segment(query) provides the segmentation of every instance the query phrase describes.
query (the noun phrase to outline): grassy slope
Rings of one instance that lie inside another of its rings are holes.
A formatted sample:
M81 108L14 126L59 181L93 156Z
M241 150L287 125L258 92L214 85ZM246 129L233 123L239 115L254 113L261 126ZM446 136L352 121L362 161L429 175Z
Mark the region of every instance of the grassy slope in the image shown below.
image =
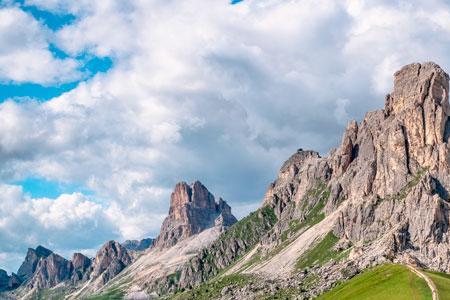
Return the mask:
M333 250L333 248L339 239L339 238L335 236L332 232L330 232L316 245L312 248L308 250L302 255L299 258L296 263L296 270L300 270L310 266L314 264L318 264L321 265L331 259L338 259L341 252Z
M178 294L169 296L167 299L182 300L189 300L193 299L198 300L208 300L216 298L221 294L222 289L229 286L232 288L239 288L243 286L251 281L251 276L247 275L237 274L226 276L217 278L217 277L201 285L195 289Z
M450 274L441 273L437 272L429 271L424 271L424 272L434 283L435 284L438 291L439 299L442 300L450 300Z
M321 296L317 299L323 300L330 299L336 300L340 299L353 300L395 300L413 300L432 299L431 291L424 280L415 275L406 266L389 264L376 267L365 272L353 278Z
M124 298L124 293L121 289L117 288L113 289L110 289L99 295L89 297L87 300L120 300Z

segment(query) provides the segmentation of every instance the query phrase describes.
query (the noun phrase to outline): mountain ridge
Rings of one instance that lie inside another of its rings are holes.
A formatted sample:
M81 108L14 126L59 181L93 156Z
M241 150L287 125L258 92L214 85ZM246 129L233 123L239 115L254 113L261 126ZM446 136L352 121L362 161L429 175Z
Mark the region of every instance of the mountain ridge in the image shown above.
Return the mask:
M269 185L259 209L240 221L235 220L227 203L217 199L199 182L177 184L171 196L169 213L161 227L161 232L151 247L134 257L119 243L112 241L97 261L87 268L98 268L101 272L75 286L71 285L65 295L65 299L80 299L95 295L109 295L116 292L127 299L197 299L201 294L213 299L255 299L280 296L289 298L306 299L315 297L371 267L387 263L411 264L442 272L450 272L450 241L449 237L450 211L449 195L450 185L450 134L449 75L434 62L408 64L394 74L394 89L385 98L384 108L367 113L361 122L350 121L343 134L341 143L325 157L314 151L299 149L282 165L275 181ZM32 252L25 269L32 270L34 265L42 267L49 256L54 260L57 256L53 254L35 259ZM89 262L81 260L80 266L87 266Z

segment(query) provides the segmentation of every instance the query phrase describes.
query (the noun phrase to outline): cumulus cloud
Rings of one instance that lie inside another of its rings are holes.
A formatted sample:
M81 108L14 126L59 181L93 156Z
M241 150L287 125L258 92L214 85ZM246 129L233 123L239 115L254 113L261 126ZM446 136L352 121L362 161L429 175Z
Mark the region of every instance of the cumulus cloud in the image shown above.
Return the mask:
M80 193L64 194L55 199L40 198L36 200L23 192L20 186L4 184L0 184L0 229L0 257L1 267L8 267L8 269L15 270L18 261L23 258L28 247L34 247L41 244L67 256L75 249L82 249L99 246L100 241L120 237L118 229L110 215L96 202Z
M60 13L72 13L77 19L51 35L57 46L73 56L86 52L94 55L114 57L114 67L105 74L99 74L68 93L44 103L8 101L0 105L0 175L4 181L20 179L32 175L60 181L80 183L94 192L97 200L74 208L79 212L99 202L104 210L98 217L115 220L115 227L109 229L121 238L136 238L157 234L160 223L166 213L171 189L177 181L200 179L215 195L222 196L243 214L258 205L269 182L274 179L281 162L299 147L315 149L325 154L340 141L343 127L352 118L360 120L366 111L382 107L385 93L390 91L393 71L409 62L433 60L450 71L449 4L436 0L426 4L418 1L350 1L309 0L297 1L245 0L237 5L229 5L229 1L130 1L126 5L113 1L74 1L26 0L27 4ZM44 212L31 217L36 222L56 223L60 215L55 211L64 210L50 201L38 200ZM36 36L45 41L46 29L36 23ZM31 228L24 226L17 236L26 236ZM70 232L70 225L55 232ZM22 200L32 206L33 199ZM46 74L40 81L53 77ZM97 235L99 242L105 236Z
M51 84L64 82L78 79L81 75L78 70L79 64L76 60L68 58L63 59L55 58L49 48L50 32L41 24L31 16L18 8L14 7L0 8L0 80L6 82L12 81L17 83L26 82L30 82L44 84Z

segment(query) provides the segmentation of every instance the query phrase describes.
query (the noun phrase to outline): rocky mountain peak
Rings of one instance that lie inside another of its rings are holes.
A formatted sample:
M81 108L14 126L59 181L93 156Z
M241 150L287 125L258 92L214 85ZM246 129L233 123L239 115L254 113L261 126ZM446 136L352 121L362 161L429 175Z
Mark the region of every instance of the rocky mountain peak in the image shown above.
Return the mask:
M72 282L75 283L86 280L87 278L88 273L92 264L92 260L86 256L80 253L74 253L71 261L72 263L73 271L72 278Z
M289 159L281 169L277 180L269 187L265 203L273 208L281 220L279 232L292 220L302 220L312 207L323 206L324 215L335 218L333 232L337 236L354 244L366 242L362 256L355 255L352 259L359 258L362 265L368 263L367 255L371 250L372 260L399 257L406 252L425 265L446 271L450 269L449 253L439 251L448 247L448 230L450 222L448 207L450 184L450 148L448 143L450 134L449 110L449 76L435 63L415 63L406 66L394 74L394 89L386 98L384 109L368 112L362 122L351 121L344 132L340 146L327 157L301 160ZM293 201L305 209L303 213L294 208ZM332 215L338 209L339 216Z
M40 260L45 258L54 253L50 250L42 246L39 246L35 249L29 248L27 252L27 254L24 261L20 267L17 273L17 275L22 279L20 280L24 281L30 278L36 270L36 268Z
M449 106L448 102L449 80L449 75L436 64L432 62L421 63L415 63L406 65L394 74L394 90L387 98L385 109L388 113L397 114L406 109L416 106L423 106L426 101L434 102L434 104L442 107L444 112L448 112Z
M39 260L34 273L30 280L27 284L30 288L49 288L54 286L70 278L73 268L71 262L57 254L52 253L47 257Z
M407 160L406 168L409 172L413 172L419 168L427 167L433 170L448 166L448 151L446 146L450 133L450 124L448 120L450 109L448 100L449 84L449 75L434 63L429 62L421 64L415 63L406 66L394 74L394 91L387 96L384 111L391 124L392 131L397 131L399 142L403 141Z
M190 236L197 234L206 229L216 226L230 226L238 220L231 214L231 208L222 198L216 203L215 198L201 182L196 181L190 185L185 182L181 182L176 185L174 191L171 195L169 214L163 223L160 234L154 245L164 247L174 245L179 241Z
M169 214L173 215L176 220L183 217L181 213L181 208L187 205L189 205L200 208L204 208L211 209L215 208L215 202L214 197L202 183L196 180L193 184L189 185L185 182L181 182L176 185L174 191L171 196L170 209Z
M132 258L124 247L119 243L115 241L107 241L101 248L97 253L92 265L93 269L91 274L91 278L95 279L96 278L101 277L102 283L104 284L112 278L121 272L124 268L132 263Z

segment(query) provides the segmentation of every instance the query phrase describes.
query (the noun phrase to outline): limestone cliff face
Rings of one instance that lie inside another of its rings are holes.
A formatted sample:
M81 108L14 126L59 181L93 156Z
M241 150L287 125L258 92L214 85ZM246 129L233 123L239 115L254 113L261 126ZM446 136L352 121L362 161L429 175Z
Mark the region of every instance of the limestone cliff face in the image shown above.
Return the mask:
M17 274L21 279L23 281L27 280L28 279L33 275L40 260L44 259L49 256L53 252L41 246L39 246L35 249L29 248L24 261L20 267L19 268Z
M33 299L37 291L47 288L52 288L62 283L68 289L83 285L87 282L96 280L96 284L103 285L118 274L126 267L132 263L132 257L128 252L120 243L113 241L109 241L100 248L94 259L89 258L81 253L74 253L72 259L68 260L53 252L39 245L36 249L29 249L26 257L18 272L21 276L14 274L10 276L0 270L0 291L11 290L20 287L18 295L22 295L23 299Z
M73 284L76 284L80 282L87 281L89 277L92 264L92 260L86 256L80 253L74 253L71 261L72 263L72 270L71 280Z
M89 277L93 279L101 278L101 282L104 284L121 272L124 268L132 263L132 258L124 247L119 243L115 241L107 241L98 252L92 264L92 271Z
M37 288L39 289L52 287L69 279L72 273L73 267L71 262L58 255L52 252L48 257L40 260L37 265L34 273L30 280L26 283L29 288Z
M369 260L386 259L401 259L406 255L427 266L444 271L450 271L449 238L448 234L449 216L450 162L449 149L450 123L448 119L450 111L448 100L449 76L437 65L433 63L407 65L394 74L394 91L386 97L384 109L367 113L362 123L350 122L343 136L341 145L326 157L320 157L316 152L300 150L289 159L281 169L277 180L269 187L264 203L274 208L280 220L275 229L271 241L277 240L292 220L304 220L309 207L314 207L322 197L323 213L329 215L343 205L334 227L335 234L355 245L352 257L364 264ZM321 185L321 197L314 197ZM365 258L360 255L365 252Z
M205 186L198 181L190 185L182 181L176 185L174 191L171 196L169 215L164 221L162 225L160 234L155 243L155 247L169 247L186 238L199 233L206 229L216 226L229 226L233 224L238 220L231 214L231 209L229 205L221 199L216 203L215 197L209 192Z
M266 292L275 284L295 289L304 287L305 298L313 298L337 282L348 278L368 266L388 261L408 263L412 261L433 269L450 272L450 264L448 228L450 223L449 216L450 161L448 144L450 132L448 93L449 89L449 76L433 62L406 66L394 74L394 91L385 98L385 108L367 113L362 122L351 121L344 132L341 144L326 157L321 157L317 152L300 149L283 164L276 180L269 186L259 211L240 221L222 234L212 245L204 249L179 270L176 276L169 276L148 287L151 292L158 290L163 294L168 291L193 287L233 265L226 273L257 274L258 281L242 288L244 297L252 299L255 286ZM173 192L169 217L165 220L158 243L168 245L193 233L201 227L191 218L198 213L191 206L198 206L210 211L214 208L212 196L203 189L200 194L191 186L181 182ZM305 272L299 272L295 266L298 257L332 232L336 238L336 251L348 251L348 257L340 261L327 261L325 265L315 264ZM302 284L310 271L317 280L314 285L306 287ZM225 291L221 299L233 299Z

